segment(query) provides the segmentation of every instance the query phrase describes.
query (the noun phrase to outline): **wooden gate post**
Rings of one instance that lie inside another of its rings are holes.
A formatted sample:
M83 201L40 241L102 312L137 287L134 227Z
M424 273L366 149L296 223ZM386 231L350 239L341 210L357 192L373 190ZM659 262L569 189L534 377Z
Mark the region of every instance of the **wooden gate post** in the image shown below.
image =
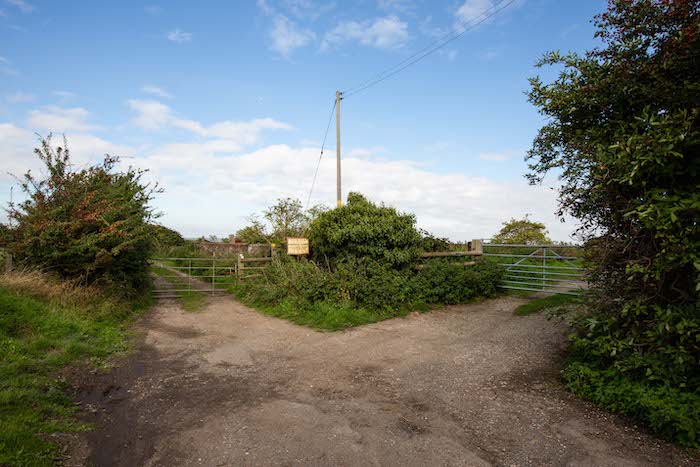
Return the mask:
M480 239L473 239L471 243L471 247L472 251L479 255L483 255L483 250L482 243Z
M7 252L5 259L5 266L4 270L6 274L8 274L12 272L13 268L13 258L11 254Z
M243 282L242 281L243 277L242 278L243 270L242 263L241 258L242 260L243 255L239 253L237 257L237 276L239 284Z

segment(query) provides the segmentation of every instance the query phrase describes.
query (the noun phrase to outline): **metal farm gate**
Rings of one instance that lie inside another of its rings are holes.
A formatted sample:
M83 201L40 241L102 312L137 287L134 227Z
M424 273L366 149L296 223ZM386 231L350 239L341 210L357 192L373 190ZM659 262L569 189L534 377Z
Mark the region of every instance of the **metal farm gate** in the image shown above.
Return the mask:
M195 257L189 258L163 257L151 259L151 270L157 278L154 293L155 298L175 298L195 294L208 294L213 295L227 291L226 286L261 274L257 272L250 275L249 271L261 271L272 261L273 257L245 257L242 253L236 256L228 257ZM247 263L252 263L249 267Z
M514 244L495 244L483 243L483 256L495 258L499 265L503 266L506 270L501 287L505 289L546 292L575 295L579 295L587 286L582 265L582 247L573 245L536 245Z

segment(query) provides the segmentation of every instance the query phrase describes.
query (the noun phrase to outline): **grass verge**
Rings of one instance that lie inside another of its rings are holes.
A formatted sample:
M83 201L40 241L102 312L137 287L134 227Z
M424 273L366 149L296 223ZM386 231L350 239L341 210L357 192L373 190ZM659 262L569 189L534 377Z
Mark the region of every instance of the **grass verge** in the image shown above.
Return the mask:
M360 308L351 303L338 303L330 301L325 301L309 303L291 298L284 299L275 304L265 304L254 300L247 292L244 286L233 284L228 288L239 301L266 314L291 321L297 324L310 327L314 329L328 331L335 331L376 322L395 317L405 316L413 310L407 308L400 310L387 310L383 312L371 311L365 308ZM429 307L420 307L416 311L427 311Z
M206 303L206 296L204 292L194 291L189 291L185 292L181 292L177 298L178 301L184 310L191 312L196 312L202 309ZM190 279L176 275L173 271L167 268L156 266L152 266L152 270L154 273L168 282L176 288L184 288L188 286L188 281L195 279Z
M559 307L575 301L579 298L573 295L561 294L556 294L544 298L531 300L531 301L516 308L514 312L516 316L524 316L536 313L543 310Z
M60 453L58 446L49 441L48 435L90 429L75 418L77 407L66 393L67 383L58 375L65 366L86 364L103 366L108 356L127 350L126 324L135 312L147 308L150 301L129 302L111 297L96 288L83 288L54 281L44 275L33 272L0 276L0 465L54 465Z

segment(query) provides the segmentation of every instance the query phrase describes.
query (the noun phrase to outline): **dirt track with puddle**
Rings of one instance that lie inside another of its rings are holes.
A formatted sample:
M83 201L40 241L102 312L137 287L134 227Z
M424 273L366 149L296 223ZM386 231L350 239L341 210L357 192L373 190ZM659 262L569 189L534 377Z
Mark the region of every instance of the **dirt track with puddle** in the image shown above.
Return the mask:
M558 380L566 343L564 327L541 316L516 317L513 312L522 299L502 298L386 321L336 333L318 332L258 313L227 297L212 297L202 312L186 313L173 300L162 300L136 327L136 350L108 374L85 378L77 389L86 420L99 428L70 440L65 464L108 466L370 465L559 466L650 466L699 465L691 454L653 437L628 420L605 413L567 393Z

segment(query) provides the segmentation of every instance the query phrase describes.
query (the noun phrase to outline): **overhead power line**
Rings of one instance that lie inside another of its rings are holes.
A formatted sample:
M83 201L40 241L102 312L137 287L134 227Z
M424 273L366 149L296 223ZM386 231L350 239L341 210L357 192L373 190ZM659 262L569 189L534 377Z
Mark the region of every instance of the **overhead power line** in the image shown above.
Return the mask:
M519 0L501 0L493 6L476 17L462 24L447 34L429 44L422 49L395 65L352 87L347 89L341 93L344 98L348 98L393 76L442 48L497 14Z
M337 102L335 99L331 110L321 148L320 154L315 171L307 200L306 207L308 209L310 201L313 191L315 183L318 173L322 157L323 157L327 137L332 120L333 115Z

